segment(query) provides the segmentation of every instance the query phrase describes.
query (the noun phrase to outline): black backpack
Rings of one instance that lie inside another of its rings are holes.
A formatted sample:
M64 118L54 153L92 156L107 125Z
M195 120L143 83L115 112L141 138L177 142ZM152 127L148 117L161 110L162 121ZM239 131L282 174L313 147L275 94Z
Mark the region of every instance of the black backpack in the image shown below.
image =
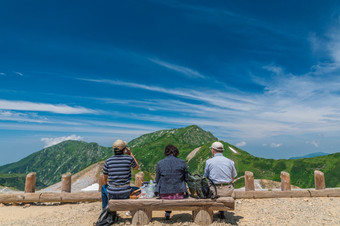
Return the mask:
M94 226L109 226L117 222L118 220L118 216L116 212L115 211L113 212L110 211L108 205L101 213L96 223L94 223Z
M188 177L188 181L187 183L189 188L190 194L191 197L199 199L206 199L210 198L212 199L216 199L218 198L216 186L210 179L204 176L197 174L192 175L189 173Z

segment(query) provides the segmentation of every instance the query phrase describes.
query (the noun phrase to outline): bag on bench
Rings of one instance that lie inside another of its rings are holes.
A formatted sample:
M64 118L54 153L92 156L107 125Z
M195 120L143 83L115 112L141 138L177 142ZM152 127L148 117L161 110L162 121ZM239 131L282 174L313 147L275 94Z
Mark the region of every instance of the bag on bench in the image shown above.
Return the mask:
M190 194L191 197L199 199L208 199L206 198L216 199L218 198L216 186L210 179L204 176L197 174L192 175L189 173L188 177L188 181L187 183L189 188Z

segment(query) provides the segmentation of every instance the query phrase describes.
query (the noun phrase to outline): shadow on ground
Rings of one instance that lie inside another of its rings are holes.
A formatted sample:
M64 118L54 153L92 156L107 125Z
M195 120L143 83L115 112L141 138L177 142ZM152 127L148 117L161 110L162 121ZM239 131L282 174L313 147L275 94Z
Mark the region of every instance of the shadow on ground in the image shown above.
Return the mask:
M170 220L165 220L165 218L163 217L153 217L151 221L150 220L150 225L165 225L170 224L168 225L174 224L185 225L189 225L194 224L192 214L188 213L178 213L174 214L171 214L171 216ZM235 216L235 213L231 212L225 212L225 219L221 219L219 218L219 214L217 211L213 216L213 225L220 225L218 224L227 225L238 225L239 220L243 218L242 216ZM118 223L116 224L131 224L131 218L120 218Z
M238 225L239 220L245 218L241 216L235 216L235 213L233 212L225 212L225 219L219 219L219 214L217 213L214 214L213 218L213 222L221 222L232 225Z

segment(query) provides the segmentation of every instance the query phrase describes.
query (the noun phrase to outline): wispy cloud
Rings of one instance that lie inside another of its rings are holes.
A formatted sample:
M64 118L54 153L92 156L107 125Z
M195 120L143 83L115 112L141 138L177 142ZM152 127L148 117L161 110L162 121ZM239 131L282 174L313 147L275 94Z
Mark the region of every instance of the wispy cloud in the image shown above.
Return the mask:
M231 93L227 93L220 91L213 91L209 90L205 91L200 91L188 89L168 89L163 87L146 85L139 83L135 83L122 81L118 80L96 79L92 79L78 78L78 79L91 82L104 83L108 84L128 87L132 88L136 88L151 91L158 92L171 95L179 96L184 98L206 102L212 105L229 108L229 109L244 110L249 110L249 105L256 103L248 98L239 95L235 95Z
M64 141L71 140L84 140L84 138L80 136L78 136L74 134L73 135L60 137L52 138L41 138L41 142L42 141L45 143L44 148L49 147L55 145Z
M282 144L280 143L271 143L270 146L272 148L278 148L282 146Z
M66 131L74 133L95 134L102 134L106 136L110 136L115 135L119 136L123 134L126 135L133 135L134 137L142 135L146 133L154 132L154 130L143 129L135 130L128 128L112 128L104 126L102 127L94 126L92 125L74 126L60 124L56 125L50 125L43 124L45 125L29 123L25 124L11 123L0 123L0 128L3 129L8 130L31 131L36 131L59 132L64 132Z
M0 72L0 76L6 76L6 73L2 72Z
M307 141L306 144L310 144L317 148L319 147L320 143L320 142L314 140L312 141Z
M205 79L208 78L199 72L194 70L187 67L182 66L174 64L169 63L164 61L162 61L158 59L149 58L150 61L164 67L169 69L180 73L185 75L189 77L193 77Z
M247 143L244 141L242 141L236 144L237 147L241 147L246 146Z
M23 73L19 72L12 72L15 74L19 76L23 76Z
M96 111L82 107L73 107L66 105L62 104L56 105L43 103L39 103L23 101L17 101L1 100L0 98L0 109L7 110L11 110L30 111L34 111L51 112L61 114L92 114L96 113Z
M198 20L202 20L206 23L210 23L214 26L222 26L224 27L232 22L241 26L246 26L253 27L268 31L272 33L291 38L302 38L289 32L285 29L281 29L276 25L270 22L255 18L248 15L242 14L220 7L219 8L209 7L208 5L198 4L197 3L193 4L186 3L182 1L157 1L157 3L166 5L171 7L184 9L191 13L184 14ZM234 32L240 32L240 29L235 29Z
M26 122L43 123L47 123L47 119L43 117L37 116L36 114L32 113L29 114L17 112L7 111L0 110L0 121L7 121Z
M220 131L226 129L236 137L266 137L270 136L300 134L307 132L332 132L339 131L340 121L340 107L336 104L340 102L340 96L337 94L339 85L340 79L336 78L324 80L320 77L302 76L298 77L290 74L285 74L283 70L278 66L266 67L265 69L280 73L270 81L261 81L261 85L266 88L263 93L249 95L224 91L210 91L210 92L185 89L169 89L158 86L151 86L147 85L121 81L86 79L87 81L104 83L151 91L164 93L170 95L169 99L135 100L126 100L131 106L146 109L150 111L173 111L183 113L176 117L162 116L154 112L149 114L141 114L125 115L134 119L159 122L166 122L181 125L197 124L202 126L219 128ZM126 101L110 99L117 104L123 104ZM175 96L183 98L183 100L173 99L170 96ZM192 100L199 101L198 103L192 103ZM110 102L109 98L103 101Z
M339 27L337 27L332 29L331 29L328 34L330 41L327 42L327 48L330 54L334 61L335 62L338 64L340 64L340 31Z

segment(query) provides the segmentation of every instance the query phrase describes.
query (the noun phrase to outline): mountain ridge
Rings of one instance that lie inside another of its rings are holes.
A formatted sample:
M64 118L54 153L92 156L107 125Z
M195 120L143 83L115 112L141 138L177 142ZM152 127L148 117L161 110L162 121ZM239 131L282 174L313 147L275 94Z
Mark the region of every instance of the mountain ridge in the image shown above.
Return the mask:
M82 141L65 141L56 145L43 149L28 156L17 162L0 166L0 184L8 183L7 185L23 190L26 173L33 172L37 172L37 189L45 187L56 183L61 180L61 175L67 172L74 174L97 162L103 161L113 154L112 147L103 147L95 143L89 143ZM256 157L241 149L227 142L221 141L225 147L223 155L233 160L235 164L239 176L244 175L244 171L252 171L256 179L264 179L280 181L280 175L281 171L285 171L291 174L291 183L299 187L306 188L310 188L314 186L314 170L320 170L324 172L326 180L326 187L335 187L340 186L340 153L304 159L296 159L288 160L282 159L276 160ZM145 178L149 179L153 177L156 165L158 161L164 158L164 149L167 144L172 144L178 147L180 152L179 157L186 160L190 154L190 161L187 161L189 172L203 174L206 159L211 157L210 145L218 139L210 133L195 125L183 128L156 131L152 133L145 134L133 140L128 143L146 176ZM244 180L238 180L235 187L240 187L244 186ZM192 153L196 148L196 153Z

